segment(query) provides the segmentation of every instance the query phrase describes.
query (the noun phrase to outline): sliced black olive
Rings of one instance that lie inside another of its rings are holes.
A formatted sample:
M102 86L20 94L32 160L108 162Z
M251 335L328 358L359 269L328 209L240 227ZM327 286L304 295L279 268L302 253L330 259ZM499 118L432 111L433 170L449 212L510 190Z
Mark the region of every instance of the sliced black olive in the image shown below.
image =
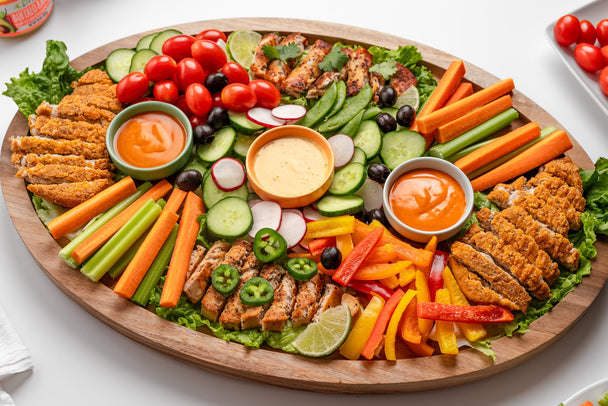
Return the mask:
M394 105L398 97L397 91L391 86L385 86L380 90L379 95L379 100L382 106L389 107Z
M408 105L403 105L405 106L400 107L396 115L396 122L400 125L404 127L408 127L409 128L412 124L414 120L415 116L415 111L412 107Z
M380 183L384 183L389 175L391 170L385 165L380 163L375 163L368 166L367 173L370 178Z
M202 177L201 173L197 170L193 169L189 169L181 172L176 176L175 183L178 188L187 191L192 191L196 189L201 186L202 181Z
M226 110L221 107L217 106L212 108L208 114L207 119L207 124L214 129L218 129L228 124L228 114Z
M194 140L196 144L206 144L211 142L214 138L214 129L210 125L206 124L201 124L194 127L193 132Z
M385 133L396 130L397 124L395 118L389 114L387 113L380 113L376 118L376 122L383 133Z
M331 270L336 269L340 266L342 259L342 255L340 251L335 247L328 247L323 249L320 260L322 265L325 269Z
M220 72L215 72L208 75L204 82L204 86L212 93L216 93L222 90L229 82L228 77L224 73Z

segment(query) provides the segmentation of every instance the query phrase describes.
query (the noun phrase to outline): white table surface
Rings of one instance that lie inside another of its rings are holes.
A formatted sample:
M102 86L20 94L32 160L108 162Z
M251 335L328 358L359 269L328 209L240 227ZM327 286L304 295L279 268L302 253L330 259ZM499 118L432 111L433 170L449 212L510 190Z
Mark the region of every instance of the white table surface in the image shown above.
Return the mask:
M19 406L40 405L136 405L145 404L208 405L261 404L270 405L368 405L370 401L433 405L556 405L584 386L608 376L608 295L604 290L586 314L556 343L531 360L500 374L461 386L426 392L366 396L318 394L239 381L193 368L127 338L89 314L61 292L38 267L20 239L5 209L0 209L0 301L32 355L35 370L6 380L2 384ZM66 42L70 57L75 58L103 44L139 32L181 23L218 18L245 17L275 17L298 18L348 24L384 32L429 45L472 63L500 78L512 77L517 88L554 116L583 147L593 161L608 154L608 119L562 63L545 38L544 28L560 16L586 4L585 0L508 1L464 0L385 1L372 3L335 0L298 2L272 1L257 2L234 0L226 2L185 0L167 1L154 0L120 1L55 0L55 9L46 24L32 35L11 39L0 39L0 87L27 67L35 71L40 69L47 38ZM0 134L4 135L17 108L10 98L0 95Z

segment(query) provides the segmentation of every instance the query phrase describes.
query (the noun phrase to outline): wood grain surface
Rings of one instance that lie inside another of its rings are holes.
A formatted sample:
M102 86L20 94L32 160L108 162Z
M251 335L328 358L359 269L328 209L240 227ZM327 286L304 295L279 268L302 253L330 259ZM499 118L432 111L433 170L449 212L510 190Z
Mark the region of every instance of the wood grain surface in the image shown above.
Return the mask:
M520 336L495 340L492 345L496 355L495 362L473 349L464 349L458 356L440 355L424 358L411 358L390 362L379 360L353 361L337 358L313 359L263 348L255 351L239 344L226 342L207 333L188 329L167 321L113 293L108 283L94 283L77 271L66 266L58 257L60 244L52 238L38 218L31 204L22 179L15 177L15 170L10 160L9 137L26 135L28 131L26 119L18 112L10 125L2 146L0 165L0 179L7 208L20 236L42 270L63 292L88 312L127 337L186 363L215 373L266 384L319 392L356 393L377 393L421 391L456 385L477 380L517 366L556 342L588 309L602 288L608 276L608 250L604 241L597 241L598 254L593 264L593 272L549 313L533 323L530 332ZM195 22L172 27L191 35L208 28L215 28L228 32L239 29L287 32L299 31L311 39L320 38L330 41L340 40L363 45L380 45L390 48L410 44L417 46L427 65L438 78L455 57L424 45L375 31L337 24L291 19L242 18ZM542 127L551 126L563 128L556 120L516 89L513 93L513 102L520 115L515 126L534 120ZM143 32L100 47L74 60L71 65L80 69L102 62L112 50L121 47L133 48L142 36L150 32ZM476 88L485 87L497 81L496 77L465 61L467 72L465 79L473 83ZM575 148L568 153L581 168L592 169L594 164L574 139Z

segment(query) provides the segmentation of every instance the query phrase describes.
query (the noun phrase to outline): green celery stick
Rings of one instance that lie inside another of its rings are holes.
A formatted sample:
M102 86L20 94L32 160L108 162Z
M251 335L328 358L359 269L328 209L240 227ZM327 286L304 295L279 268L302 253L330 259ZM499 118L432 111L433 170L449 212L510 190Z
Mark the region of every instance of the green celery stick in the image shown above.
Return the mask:
M459 159L463 157L476 150L482 146L487 144L494 140L492 139L486 139L462 149L453 154L450 155L446 158L445 159L453 163L457 161Z
M115 279L121 275L131 261L135 255L137 251L143 242L148 233L144 233L129 249L117 262L112 265L112 266L108 271L108 275L113 279Z

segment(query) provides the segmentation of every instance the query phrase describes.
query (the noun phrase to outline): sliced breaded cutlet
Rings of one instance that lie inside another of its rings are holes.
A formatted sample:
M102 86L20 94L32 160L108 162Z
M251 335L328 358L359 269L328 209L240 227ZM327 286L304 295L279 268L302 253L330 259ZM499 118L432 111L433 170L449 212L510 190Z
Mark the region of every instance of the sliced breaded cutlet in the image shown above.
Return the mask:
M30 131L33 136L38 136L60 140L76 140L105 145L105 135L108 128L96 123L89 123L85 121L75 121L67 119L47 116L31 115L29 118L29 123Z
M23 155L31 153L36 154L79 155L87 159L95 159L108 158L108 152L104 145L94 143L90 143L78 140L57 140L33 136L26 136L22 137L10 137L11 148L14 154Z
M579 168L572 160L570 157L566 156L565 157L552 160L543 165L539 169L539 173L545 172L560 178L566 182L566 183L582 192L583 190L582 181Z
M78 182L55 184L29 184L27 187L28 191L46 200L60 205L66 207L74 207L95 195L114 183L111 179L98 179L91 181Z
M585 210L586 202L581 190L575 187L571 186L562 179L547 172L539 172L527 182L532 186L541 185L550 191L552 195L569 202L577 211L582 212Z
M93 181L99 179L107 179L112 180L114 174L107 170L90 168L83 166L56 164L39 164L33 167L27 167L17 172L16 176L21 177L29 183L38 184L55 184L75 182Z
M15 168L19 171L24 168L33 167L37 165L69 165L102 170L114 171L115 167L111 161L107 158L93 159L90 160L86 159L82 156L77 155L37 154L29 153L27 154L12 154L12 160L15 165Z

